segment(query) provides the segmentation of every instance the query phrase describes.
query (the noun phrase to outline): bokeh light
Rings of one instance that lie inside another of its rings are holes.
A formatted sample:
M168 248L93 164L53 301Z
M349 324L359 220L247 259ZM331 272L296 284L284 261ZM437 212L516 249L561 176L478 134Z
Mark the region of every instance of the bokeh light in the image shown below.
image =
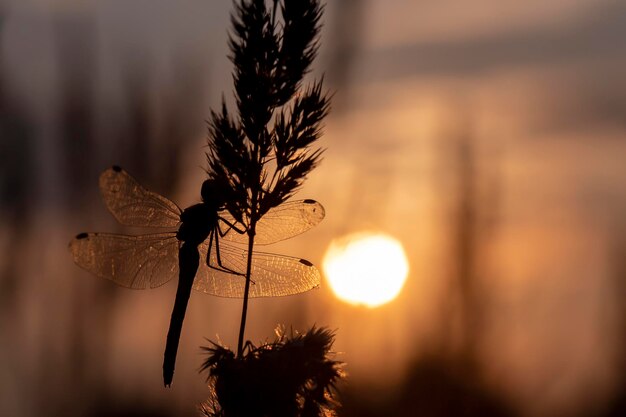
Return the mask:
M409 268L407 259L401 243L388 235L377 233L364 232L346 236L332 241L324 257L323 268L332 290L339 299L355 305L363 305L373 308L387 303L395 298L400 292L406 280Z

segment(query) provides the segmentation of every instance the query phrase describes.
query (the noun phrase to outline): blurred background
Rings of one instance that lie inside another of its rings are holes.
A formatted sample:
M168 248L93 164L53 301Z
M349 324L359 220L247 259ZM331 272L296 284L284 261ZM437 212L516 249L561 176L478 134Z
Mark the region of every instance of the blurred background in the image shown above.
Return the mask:
M322 142L326 157L297 196L323 202L327 218L312 231L270 250L307 258L319 266L332 239L366 230L385 232L402 241L411 266L408 279L397 299L377 308L356 307L338 300L326 285L301 296L251 301L246 337L256 342L271 339L277 323L302 331L315 324L336 329L336 358L346 362L347 382L341 386L342 416L626 416L626 113L626 3L617 0L477 1L339 0L327 4L319 55L312 76L326 75L327 86L335 95ZM102 203L97 186L98 173L115 163L124 167L145 185L185 207L198 201L205 165L206 119L224 95L232 103L231 63L226 58L231 1L167 0L3 0L0 4L0 416L193 416L209 393L199 372L205 338L235 346L242 301L193 294L185 321L173 388L162 388L162 355L176 287L174 282L152 291L128 291L76 268L66 247L71 237L82 231L122 232Z

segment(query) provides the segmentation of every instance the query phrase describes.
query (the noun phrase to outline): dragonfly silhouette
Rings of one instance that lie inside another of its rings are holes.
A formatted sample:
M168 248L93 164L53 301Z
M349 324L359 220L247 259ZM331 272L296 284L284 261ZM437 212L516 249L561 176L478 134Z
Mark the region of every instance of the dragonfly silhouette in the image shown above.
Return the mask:
M96 233L80 233L68 244L75 263L87 271L127 288L142 289L159 287L178 275L179 281L166 342L163 367L164 385L171 385L180 335L191 289L222 297L243 297L244 292L247 251L231 243L246 243L248 238L243 227L226 211L212 180L206 180L201 188L202 202L182 210L170 200L143 187L122 168L115 166L101 173L99 184L105 204L114 217L123 225L154 228L170 228L168 232L135 235ZM254 251L252 259L250 297L267 297L291 295L307 291L319 285L320 273L309 261L299 258ZM268 211L256 224L255 243L261 245L269 244L295 236L318 224L324 217L324 206L313 200L300 200L285 203Z

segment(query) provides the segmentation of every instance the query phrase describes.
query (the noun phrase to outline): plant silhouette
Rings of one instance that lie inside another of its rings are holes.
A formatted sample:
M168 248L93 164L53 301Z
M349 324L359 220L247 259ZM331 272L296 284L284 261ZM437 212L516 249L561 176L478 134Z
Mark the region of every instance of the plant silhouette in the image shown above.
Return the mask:
M268 9L264 1L255 0L249 1L243 0L235 4L235 12L231 17L233 27L229 42L234 70L233 76L238 117L232 118L223 100L221 112L212 112L209 124L208 174L217 192L224 196L225 207L239 224L243 224L248 238L248 257L242 314L237 351L239 357L242 353L252 266L252 252L257 232L257 224L269 211L285 202L299 187L309 172L318 164L322 150L310 148L320 136L322 119L328 114L329 98L322 91L322 80L302 89L302 81L317 53L322 9L318 0L274 0Z
M166 344L163 367L164 384L169 387L173 378L177 349L191 288L224 297L244 297L237 352L237 357L243 356L243 341L249 297L292 295L319 286L319 271L308 261L298 258L253 251L254 244L268 244L300 234L319 223L324 217L324 208L313 199L286 202L300 186L308 173L318 164L322 151L311 147L321 134L321 123L329 109L329 98L322 91L322 80L301 90L302 80L317 52L317 38L322 9L318 1L275 1L269 10L263 1L240 1L232 20L234 28L230 38L231 58L235 66L234 78L238 118L231 117L224 101L220 112L212 112L209 123L208 179L202 184L202 201L183 210L166 198L146 189L120 167L115 166L100 174L100 189L107 208L120 223L128 226L167 229L161 233L126 235L98 233L80 233L69 244L76 265L127 288L140 289L158 287L178 275L179 281ZM232 243L247 244L247 249Z
M305 334L286 335L281 329L277 329L277 340L257 347L247 342L243 356L236 357L232 351L216 344L202 348L209 354L201 369L209 372L208 380L213 388L213 397L200 408L206 417L264 416L279 417L311 417L334 415L333 409L337 404L333 397L335 385L343 375L340 363L328 358L334 335L328 330L314 327Z
M244 296L237 352L215 344L205 349L208 355L202 369L208 371L212 396L201 410L208 417L284 417L333 415L335 382L342 376L339 363L329 358L333 335L329 330L313 328L307 333L288 336L280 331L276 341L256 347L250 342L244 343L244 338L249 292L253 283L254 259L253 246L259 241L262 222L274 210L279 210L300 186L307 175L319 162L322 150L312 148L321 133L321 124L329 109L329 97L323 93L321 80L303 88L302 81L317 53L322 8L317 0L275 0L268 6L261 0L241 1L236 3L232 19L233 30L230 37L231 59L235 67L233 74L238 117L231 116L224 101L220 112L212 112L209 124L209 176L223 195L227 195L225 207L239 224L243 224L248 238L248 255Z

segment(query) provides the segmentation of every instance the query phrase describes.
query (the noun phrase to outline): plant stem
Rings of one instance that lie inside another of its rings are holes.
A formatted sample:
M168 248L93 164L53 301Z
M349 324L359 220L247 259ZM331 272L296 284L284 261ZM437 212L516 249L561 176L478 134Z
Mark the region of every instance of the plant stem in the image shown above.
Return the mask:
M247 263L243 303L242 310L242 315L240 325L240 330L238 340L237 357L241 358L243 354L243 346L249 296L249 291L251 280L251 275L254 240L257 220L259 211L258 208L259 190L261 189L261 175L259 171L258 176L258 182L254 186L259 187L253 190L251 198L250 223L248 229L248 246ZM254 156L256 160L260 160L260 153L258 144L258 140L254 146Z
M252 258L253 254L254 237L256 222L253 220L250 225L250 231L248 235L248 251L247 260L246 279L244 292L242 312L239 335L238 340L237 357L241 358L243 353L243 344L247 313L249 294L249 290L251 279Z

